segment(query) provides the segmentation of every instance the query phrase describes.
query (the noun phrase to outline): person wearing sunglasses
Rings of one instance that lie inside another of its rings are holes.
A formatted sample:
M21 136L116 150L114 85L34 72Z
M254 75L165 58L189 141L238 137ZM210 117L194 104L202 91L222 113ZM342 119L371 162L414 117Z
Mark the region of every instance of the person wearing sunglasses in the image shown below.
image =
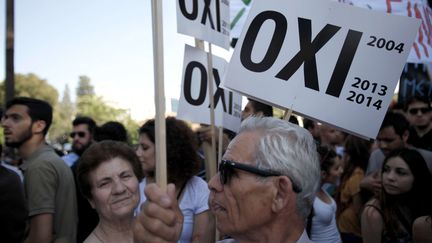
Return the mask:
M381 187L380 171L385 157L393 151L398 149L407 148L416 149L423 157L429 169L430 173L432 173L432 151L417 148L408 144L408 140L411 135L409 132L409 123L405 116L399 113L388 111L385 116L377 136L376 140L378 144L378 148L371 152L365 176L360 183L360 187L376 194L379 195Z
M73 126L72 131L69 135L72 140L72 152L62 157L62 158L71 168L79 158L84 152L93 142L94 132L96 128L96 124L94 120L89 117L81 116L75 118L72 123Z
M62 157L62 158L71 168L74 175L75 183L75 189L77 197L78 209L78 219L77 242L83 242L92 232L99 222L99 218L97 213L91 206L85 196L81 192L78 185L77 176L77 170L80 160L81 155L93 144L93 140L96 127L96 123L91 117L79 116L72 121L73 129L69 137L72 139L72 152Z
M210 195L209 200L209 206L216 219L216 226L221 235L232 237L221 241L225 243L232 242L310 242L305 230L305 223L313 204L320 181L320 167L314 141L311 135L307 130L283 120L267 117L251 117L243 121L239 133L229 145L223 159L219 164L219 171L209 182ZM148 201L142 205L142 211L137 217L134 229L135 242L174 242L178 239L183 223L183 217L179 211L175 194L175 185L169 184L166 191L161 189L157 185L153 184L146 187L145 191Z
M416 147L432 151L432 114L431 101L427 97L419 96L412 96L405 104L405 108L406 116L412 127L410 130L410 135L408 139L408 143Z

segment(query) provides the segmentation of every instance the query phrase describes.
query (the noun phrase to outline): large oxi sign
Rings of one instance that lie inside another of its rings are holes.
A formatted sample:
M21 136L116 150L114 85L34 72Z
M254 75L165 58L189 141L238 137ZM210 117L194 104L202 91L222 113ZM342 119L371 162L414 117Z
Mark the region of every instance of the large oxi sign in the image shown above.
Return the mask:
M335 2L316 0L270 0L254 2L228 68L226 77L222 85L232 90L281 107L290 108L301 115L317 119L364 137L375 138L408 55L420 23L418 19L391 15L350 6Z

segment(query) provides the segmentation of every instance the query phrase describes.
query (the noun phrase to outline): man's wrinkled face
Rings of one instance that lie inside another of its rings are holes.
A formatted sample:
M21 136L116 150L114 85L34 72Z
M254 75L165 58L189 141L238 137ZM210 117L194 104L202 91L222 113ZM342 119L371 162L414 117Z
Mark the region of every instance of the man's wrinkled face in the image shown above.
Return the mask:
M271 220L272 184L272 180L260 180L257 175L242 170L234 169L232 176L228 183L222 184L219 172L209 181L209 187L210 191L209 204L211 210L217 221L217 225L218 229L221 233L233 236L247 233L247 231L256 229L267 223ZM230 144L223 158L227 160L235 161L238 163L255 166L254 158L260 136L259 132L245 132L238 135Z
M27 141L32 138L33 134L32 128L33 124L32 120L28 113L28 108L23 105L12 105L6 112L2 118L2 126L4 130L4 136L5 144L9 147L18 148Z
M79 124L75 126L74 126L71 134L72 142L72 147L73 151L79 155L80 155L91 145L93 138L93 137L88 128L88 124Z
M432 120L432 112L428 105L426 103L419 101L413 101L408 107L406 114L407 118L411 125L412 125L419 128L425 128L429 126Z

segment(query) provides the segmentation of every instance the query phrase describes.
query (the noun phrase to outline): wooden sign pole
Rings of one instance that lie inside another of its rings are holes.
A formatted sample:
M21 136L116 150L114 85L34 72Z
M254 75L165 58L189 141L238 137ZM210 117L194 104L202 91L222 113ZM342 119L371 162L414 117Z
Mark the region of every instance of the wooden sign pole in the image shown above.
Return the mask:
M162 10L162 1L158 0L152 0L152 16L153 48L155 95L156 114L155 119L155 132L156 154L156 182L161 188L166 189L167 183L166 148L166 137L165 114L164 76L163 44L163 33Z

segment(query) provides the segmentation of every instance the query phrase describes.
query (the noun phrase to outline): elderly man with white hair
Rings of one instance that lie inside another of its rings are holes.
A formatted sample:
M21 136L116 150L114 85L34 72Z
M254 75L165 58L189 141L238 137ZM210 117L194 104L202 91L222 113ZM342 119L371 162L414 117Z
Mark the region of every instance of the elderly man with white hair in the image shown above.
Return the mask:
M212 212L216 219L217 228L221 234L232 237L219 242L273 242L310 242L305 231L305 223L312 207L316 192L319 186L320 172L318 159L315 144L312 137L308 131L298 126L285 121L267 117L263 118L250 117L243 122L239 133L229 145L219 165L219 171L209 182L210 195L209 204ZM183 218L178 207L174 186L169 184L166 192L155 185L149 185L145 190L148 201L141 206L142 210L135 223L134 232L136 242L176 242L181 232Z

